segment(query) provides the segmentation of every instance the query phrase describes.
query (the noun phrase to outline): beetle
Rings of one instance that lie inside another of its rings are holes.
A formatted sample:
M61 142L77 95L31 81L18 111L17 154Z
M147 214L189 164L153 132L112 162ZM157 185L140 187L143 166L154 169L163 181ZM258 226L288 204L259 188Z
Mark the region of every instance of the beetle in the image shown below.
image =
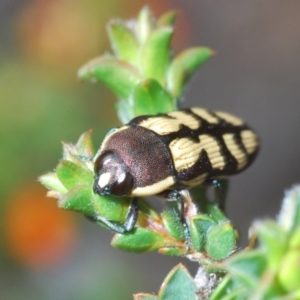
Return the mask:
M259 147L259 142L256 133L239 118L226 112L214 111L196 107L187 109L182 109L164 114L139 116L133 119L127 124L108 133L93 160L95 173L93 189L94 193L101 195L124 196L132 197L132 202L129 208L124 225L116 224L99 216L94 218L104 223L116 232L123 233L130 231L134 228L138 216L137 201L138 197L158 195L170 195L180 200L180 191L199 185L203 185L216 179L236 174L247 168L256 157Z

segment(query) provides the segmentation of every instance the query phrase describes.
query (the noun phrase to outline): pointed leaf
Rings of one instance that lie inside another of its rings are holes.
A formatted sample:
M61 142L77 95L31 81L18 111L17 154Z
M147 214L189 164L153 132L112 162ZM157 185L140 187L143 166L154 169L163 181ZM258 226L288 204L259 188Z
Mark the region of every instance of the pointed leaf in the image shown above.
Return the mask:
M56 169L56 173L58 177L61 182L68 190L73 188L79 185L87 185L92 186L93 180L93 175L92 171L83 168L70 161L62 160L59 164Z
M95 215L95 211L93 205L91 201L91 187L86 185L79 185L71 190L59 200L58 206L62 208L68 210L76 211L83 214L87 216L93 216Z
M235 249L236 245L236 236L235 231L232 226L229 222L224 222L226 223L222 223L215 225L211 226L206 235L207 239L205 248L208 254L212 259L217 260L221 260L231 255Z
M169 68L167 76L167 86L172 95L177 99L181 97L184 85L186 84L189 79L198 68L201 65L211 57L215 52L209 48L203 47L195 47L184 51L177 56L175 58L172 62Z
M186 249L185 247L181 248L171 247L167 247L163 248L160 248L158 251L160 254L172 256L184 256L182 255L186 254Z
M196 287L193 279L186 268L181 264L179 264L173 268L164 281L160 289L158 296L158 300L190 300L197 299L196 294Z
M91 158L93 157L95 153L91 137L92 131L93 130L89 130L81 135L78 140L75 146L77 150L78 155L80 155L84 157Z
M203 248L206 242L206 236L208 231L211 226L216 224L213 219L206 215L201 215L194 216L191 220L190 229L191 237L194 249L199 252L203 251Z
M54 172L53 172L42 175L37 179L47 188L58 192L62 194L65 194L67 191L66 187L62 184L60 180Z
M156 300L157 298L157 296L152 294L144 293L140 293L138 294L134 294L134 300Z
M173 26L176 20L177 16L177 12L175 10L171 10L162 15L157 19L156 24L158 28L160 27L169 26Z
M117 221L124 222L126 217L129 205L130 205L131 199L123 197L101 196L97 194L93 193L91 195L91 201L93 205L95 212L99 215L111 221Z
M135 87L133 95L134 103L134 110L135 116L144 115L155 115L159 113L166 113L171 111L175 109L172 99L168 92L164 90L158 82L154 80L147 80L142 82Z
M87 79L100 80L114 92L119 98L124 99L128 99L134 87L142 78L137 68L130 64L121 60L110 57L101 57L93 60L89 62L80 69L78 73L78 76L83 79Z
M139 253L144 252L148 252L156 250L164 246L164 236L161 235L153 231L147 229L138 227L130 232L123 235L119 234L114 235L111 243L113 247L121 249L125 251Z
M123 21L119 20L114 20L109 23L107 28L111 44L113 49L116 56L122 60L133 63L137 61L138 52L139 48L138 43L133 33L126 25Z
M182 223L178 214L175 210L166 210L168 211L164 211L161 215L162 220L165 228L171 236L177 239L182 240L185 238L185 229Z
M170 49L171 40L173 33L173 29L170 27L162 27L152 32L142 49L141 56L141 63L143 71L143 75L147 78L155 79L163 86L165 85L167 68L169 67L171 50Z
M139 40L140 44L144 44L145 42L148 38L154 27L154 17L151 11L148 6L144 6L139 13L137 20L137 33Z

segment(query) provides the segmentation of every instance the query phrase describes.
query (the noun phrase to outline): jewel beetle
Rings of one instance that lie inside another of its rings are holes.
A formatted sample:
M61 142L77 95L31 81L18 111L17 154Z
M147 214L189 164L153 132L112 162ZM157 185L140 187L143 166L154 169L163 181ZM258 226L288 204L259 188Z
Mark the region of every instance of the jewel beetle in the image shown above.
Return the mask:
M116 232L124 233L132 230L136 222L138 213L137 204L137 198L141 197L166 194L194 187L216 179L236 174L247 168L256 157L259 147L259 142L257 134L239 118L226 112L214 111L196 107L187 109L183 109L164 114L141 116L134 118L127 124L108 133L94 159L94 167L95 177L93 189L95 193L101 195L124 196L133 197L124 225L116 224L100 217L96 219L103 222Z

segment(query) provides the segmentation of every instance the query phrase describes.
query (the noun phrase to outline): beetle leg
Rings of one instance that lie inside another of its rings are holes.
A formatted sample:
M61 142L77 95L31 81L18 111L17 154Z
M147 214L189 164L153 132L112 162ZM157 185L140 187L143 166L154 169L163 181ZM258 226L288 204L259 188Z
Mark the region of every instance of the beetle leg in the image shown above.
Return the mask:
M138 215L138 198L134 197L133 199L132 197L131 203L128 210L126 217L125 223L124 224L125 232L127 232L131 231L134 227L137 221Z
M103 217L99 215L95 216L89 216L87 217L93 221L100 222L101 222L112 230L118 233L123 234L132 231L137 221L138 215L138 209L137 198L132 198L130 206L129 206L124 225L116 222L110 221Z
M186 241L186 249L188 253L191 250L192 246L191 236L189 228L189 222L188 224L189 217L190 217L197 214L197 211L195 206L191 199L190 195L188 191L189 190L175 190L171 191L168 191L161 194L160 195L160 196L164 196L168 201L177 201L178 208L180 220L184 227L184 233Z
M223 212L225 209L226 195L227 197L228 188L229 184L227 179L212 179L214 180L209 180L204 183L204 185L213 186L214 188L214 201L219 207Z

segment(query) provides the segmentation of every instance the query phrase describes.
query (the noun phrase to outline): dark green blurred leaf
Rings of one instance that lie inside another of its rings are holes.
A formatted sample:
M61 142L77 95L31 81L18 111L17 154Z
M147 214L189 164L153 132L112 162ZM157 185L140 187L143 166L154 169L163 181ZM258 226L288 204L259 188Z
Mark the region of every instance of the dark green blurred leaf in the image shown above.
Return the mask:
M173 29L170 27L162 27L152 32L148 39L146 41L141 51L141 65L143 69L143 74L145 78L156 79L164 87L166 78L166 72L170 62L170 54L171 52L170 45L173 33Z
M114 235L112 242L112 246L121 249L125 251L138 253L143 252L148 252L156 250L164 246L164 237L157 233L144 228L137 228L128 233L123 235L119 234Z
M281 260L278 275L278 279L283 288L287 291L292 292L299 290L300 293L300 284L299 286L300 278L300 226L294 232L290 239L289 243L289 247Z
M189 300L196 299L196 287L193 279L186 268L181 264L179 264L173 268L164 281L162 285L158 294L158 300Z
M212 259L217 260L221 260L231 255L235 249L236 245L236 240L235 231L229 221L211 226L206 235L207 239L206 243L205 248L208 254Z
M133 63L136 63L138 55L139 46L137 42L136 38L133 33L126 25L123 21L119 20L114 20L109 23L107 27L111 45L113 49L116 56L122 60Z
M164 113L169 112L175 109L172 98L167 91L163 89L157 81L149 79L149 80L144 81L135 86L133 95L134 103L134 110L135 116L144 115L155 115L159 113Z
M248 252L243 252L236 254L228 259L224 264L226 268L235 279L239 280L239 282L247 287L252 289L257 287L259 281L267 266L267 262L265 256L261 251L256 250L252 250Z
M83 79L87 79L100 80L112 90L119 98L123 99L127 99L129 98L134 87L137 83L143 79L139 72L137 68L130 64L124 61L115 58L109 57L101 57L93 60L89 62L80 69L78 73L78 76Z
M64 186L69 190L79 185L87 185L92 186L93 180L93 175L92 171L83 168L70 161L62 160L59 164L56 169L56 173L59 179Z
M167 85L169 90L173 96L177 99L181 97L183 88L185 84L186 84L188 80L199 67L201 65L209 59L215 52L209 48L203 47L194 47L196 48L191 48L184 51L177 56L175 58L172 62L169 68L167 78Z
M278 225L275 221L269 220L264 221L255 222L254 226L257 232L262 249L264 249L267 255L266 257L268 261L269 266L272 271L277 270L284 254L287 250L288 244L288 236L284 229Z
M244 300L246 296L245 293L245 288L233 281L231 277L228 274L221 282L214 291L211 295L209 299L212 300L221 300L219 299L225 300L223 299L230 300Z

